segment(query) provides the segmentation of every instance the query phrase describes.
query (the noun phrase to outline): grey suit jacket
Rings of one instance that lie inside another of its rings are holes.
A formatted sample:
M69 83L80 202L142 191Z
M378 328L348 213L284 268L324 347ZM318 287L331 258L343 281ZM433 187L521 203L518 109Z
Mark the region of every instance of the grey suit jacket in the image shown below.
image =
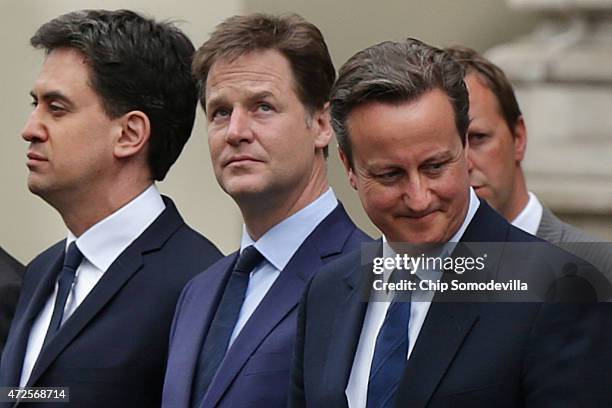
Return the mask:
M544 206L541 221L536 234L540 238L544 239L585 260L592 264L607 277L608 281L612 283L612 243L606 242L599 238L594 237L575 227L562 221Z
M603 240L589 235L583 231L571 225L564 222L552 213L552 211L545 206L543 206L542 218L536 234L536 236L552 243L563 243L600 242Z
M24 266L15 259L0 247L0 353L2 350L6 341L18 298L24 271Z

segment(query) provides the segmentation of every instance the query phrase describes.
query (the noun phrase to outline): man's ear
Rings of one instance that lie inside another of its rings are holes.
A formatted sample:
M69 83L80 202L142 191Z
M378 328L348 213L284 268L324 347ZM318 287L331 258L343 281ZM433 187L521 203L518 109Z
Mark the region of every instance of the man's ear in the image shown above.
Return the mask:
M527 133L526 126L524 120L521 115L517 120L513 134L514 140L515 161L518 163L522 162L525 156L527 144Z
M341 148L338 148L339 156L342 162L347 173L349 183L353 189L357 190L357 178L351 165L349 159L345 153Z
M121 128L120 133L115 143L114 150L115 157L120 158L124 158L136 155L144 149L150 137L150 122L148 116L144 113L140 111L130 111L122 116L120 119Z
M314 142L317 149L323 149L328 146L332 139L334 135L333 129L331 123L331 118L329 110L330 105L328 101L324 106L323 109L313 114L312 120L312 124L315 128L315 138Z

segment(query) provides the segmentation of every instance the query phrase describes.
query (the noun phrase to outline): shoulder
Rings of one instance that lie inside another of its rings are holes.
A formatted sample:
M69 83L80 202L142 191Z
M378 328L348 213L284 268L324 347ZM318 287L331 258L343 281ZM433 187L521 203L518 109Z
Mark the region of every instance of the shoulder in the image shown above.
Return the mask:
M334 255L338 256L359 248L361 243L372 241L370 237L357 227L343 207L342 203L338 201L338 203L334 210L321 221L310 235L305 242L316 245L324 256Z
M313 293L322 293L334 288L340 281L345 280L349 281L358 280L358 275L363 255L363 248L357 248L348 252L324 265L311 281L308 291L309 295Z
M223 256L217 247L207 238L184 223L183 223L171 238L173 244L179 249L186 252L199 254L200 257L213 257L215 260Z
M66 244L65 238L51 246L41 253L34 258L26 267L26 271L28 272L39 269L39 268L47 265L58 256L59 256L65 248Z
M237 257L238 253L237 251L225 256L221 257L211 264L190 280L189 286L196 289L209 287L214 282L223 280L225 275L231 272L231 269Z
M603 242L600 238L595 237L588 234L584 231L559 219L549 208L543 207L542 219L539 226L537 233L538 236L554 243L567 242Z
M17 283L21 281L23 274L24 270L24 266L18 261L0 247L0 283L4 284Z
M357 247L358 245L362 243L372 242L375 240L372 238L363 231L356 226L355 227L355 228L349 236L347 240L347 245L349 245L353 247Z

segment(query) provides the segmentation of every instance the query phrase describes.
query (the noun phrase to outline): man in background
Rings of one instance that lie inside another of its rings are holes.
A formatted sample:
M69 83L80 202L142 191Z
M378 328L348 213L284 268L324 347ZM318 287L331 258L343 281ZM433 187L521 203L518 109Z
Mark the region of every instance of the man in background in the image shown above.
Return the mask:
M7 337L17 302L24 270L23 265L0 247L0 353L3 348Z
M28 188L58 211L67 227L67 237L40 254L27 266L22 291L0 367L0 386L69 387L70 406L87 408L112 406L151 407L160 405L169 330L178 295L187 281L222 256L213 244L185 224L172 201L158 192L154 181L163 180L188 139L193 126L198 93L190 69L194 47L184 33L171 24L157 22L130 11L85 10L65 14L42 25L31 39L31 44L46 51L44 64L31 92L34 107L21 136L29 145L26 164L29 169ZM63 401L47 402L47 406L64 406ZM28 401L21 400L18 406L28 406Z
M470 124L468 134L469 144L468 155L471 162L470 181L478 196L485 200L515 226L541 238L554 243L596 242L601 240L590 236L577 228L563 222L538 200L535 194L527 190L525 178L521 165L527 148L527 129L511 84L501 69L471 49L459 46L446 49L464 68L466 73L465 80L469 93L470 101Z
M257 406L262 407L286 407L290 366L295 337L297 305L308 282L325 263L354 249L369 238L354 225L328 185L326 163L328 145L333 136L328 108L329 94L336 74L327 47L318 28L297 15L279 17L255 14L229 18L220 24L194 56L193 71L201 86L201 103L207 117L209 146L216 178L223 190L233 198L242 213L244 224L239 251L225 257L189 283L181 295L171 333L169 359L164 387L163 406L168 408Z

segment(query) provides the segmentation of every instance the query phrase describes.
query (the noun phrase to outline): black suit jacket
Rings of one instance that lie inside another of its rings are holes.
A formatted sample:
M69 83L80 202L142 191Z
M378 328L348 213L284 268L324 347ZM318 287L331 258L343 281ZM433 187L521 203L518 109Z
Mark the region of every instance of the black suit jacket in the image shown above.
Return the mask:
M24 266L6 252L0 247L0 352L2 351L7 337L17 302L24 270Z
M165 364L168 349L167 342L175 306L181 290L188 280L220 258L221 254L213 244L185 224L171 200L164 198L166 209L114 262L96 285L41 353L31 375L28 386L70 387L70 407L155 407L160 406ZM31 326L53 289L65 248L65 241L61 241L38 256L27 268L20 299L0 367L0 386L12 386L18 385ZM47 407L66 407L63 403L45 403ZM20 407L32 404L20 403Z
M395 407L497 407L579 407L612 406L609 376L612 365L611 339L609 334L611 321L609 304L446 302L436 302L434 298L400 382ZM300 307L289 407L348 407L345 394L368 303L362 301L363 283L373 270L369 265L361 266L361 253L354 253L329 265L314 278ZM479 209L463 235L463 242L544 242L511 226L485 203L481 202ZM569 261L579 264L584 262L550 245L547 250ZM542 266L548 263L550 259L539 259L536 252L534 265Z

